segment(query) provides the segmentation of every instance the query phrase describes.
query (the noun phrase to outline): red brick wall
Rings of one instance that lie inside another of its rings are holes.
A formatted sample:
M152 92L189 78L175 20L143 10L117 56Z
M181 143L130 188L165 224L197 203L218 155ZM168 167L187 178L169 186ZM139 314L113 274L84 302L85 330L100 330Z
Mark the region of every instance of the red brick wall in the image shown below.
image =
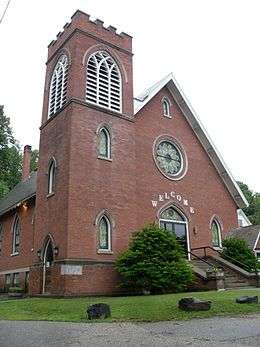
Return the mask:
M71 105L45 126L41 131L40 144L39 153L40 151L37 176L37 183L36 214L35 225L37 232L35 238L35 248L43 250L44 242L45 238L50 234L54 240L54 246L59 245L59 257L64 258L67 253L67 224L68 208L69 172L69 158L71 118ZM55 181L54 194L48 197L48 168L51 158L55 158L57 164ZM35 254L34 261L36 262L39 260Z
M135 126L136 132L136 158L137 165L135 175L137 178L137 192L136 203L138 207L138 225L141 226L145 223L157 220L156 216L161 207L168 203L172 202L176 204L176 199L170 199L159 202L156 208L152 207L151 200L158 200L158 194L174 191L184 197L194 209L195 213L191 214L188 208L180 202L181 207L189 220L189 231L191 248L211 245L210 221L214 215L219 216L219 221L223 229L223 235L232 228L237 227L237 219L236 206L219 175L214 167L205 151L170 94L165 87L137 114ZM154 141L157 137L165 134L174 137L182 144L187 156L188 168L186 175L181 179L177 181L170 180L161 174L154 163L152 150ZM162 116L162 106L161 101L164 96L168 97L172 103L171 108L172 119Z
M70 176L68 235L68 258L86 258L103 260L114 258L114 255L97 254L97 228L95 220L100 211L106 209L116 223L113 229L113 250L115 255L128 244L129 233L136 228L134 212L129 215L129 211L135 211L135 180L131 178L135 171L134 132L134 124L130 122L94 109L83 106L75 105L72 116L71 131ZM105 123L111 129L112 145L112 161L97 159L98 154L97 149L98 137L96 133L99 126Z
M34 229L34 201L32 201L27 203L27 207L20 206L15 210L1 217L0 221L3 225L4 234L3 235L2 248L2 252L0 256L0 272L5 271L18 269L30 267L32 262L33 254L35 253L34 244L34 238L35 234ZM13 237L12 228L16 212L19 216L21 225L20 242L20 251L18 255L11 256L12 252L12 245ZM0 289L5 281L5 275L0 275ZM24 274L21 273L20 278L20 283L22 287L24 283Z
M117 290L118 276L111 265L100 264L106 260L114 260L119 253L127 247L131 233L145 224L156 221L160 209L170 203L176 203L176 199L166 199L154 208L150 200L158 200L158 194L175 192L187 200L194 209L194 215L180 202L181 207L188 219L191 248L211 245L210 223L214 215L218 217L224 233L237 226L236 206L206 153L166 88L160 92L133 118L133 95L131 37L124 35L118 35L102 27L101 23L92 24L85 13L77 12L71 23L49 48L46 76L40 143L40 157L38 171L35 227L36 231L33 238L28 237L27 242L21 241L25 248L18 257L11 257L7 250L12 248L7 235L4 240L6 250L0 260L0 269L6 269L25 266L38 262L37 250L42 250L47 235L51 235L58 250L55 260L94 261L101 263L94 265L84 265L82 276L60 274L60 263L56 263L50 270L52 274L51 292L61 294L84 293L111 293ZM123 111L121 115L85 103L85 91L86 79L85 63L92 52L107 49L118 63L122 74L123 88ZM178 181L172 181L163 176L154 163L152 148L155 140L162 135L173 136L182 144L188 159L188 169L186 175ZM52 72L59 56L63 52L68 54L70 62L68 81L67 105L51 119L47 120L49 85ZM97 227L94 222L102 210L107 210L112 221L112 254L98 254L97 249ZM97 144L97 129L104 124L111 130L112 148L112 161L98 159ZM57 163L55 194L47 198L47 174L49 162L53 156ZM40 293L42 288L42 267L32 266L30 276L30 294ZM163 116L161 100L166 95L171 101L172 119ZM31 208L27 210L28 217L23 218L23 224L27 223L26 234L32 232L32 226L28 224ZM13 217L8 216L5 223L8 231Z
M113 232L113 249L118 250L127 244L129 231L135 229L134 217L130 222L125 220L121 212L134 209L135 182L128 180L127 173L133 171L135 151L133 146L134 140L134 130L133 123L128 120L133 117L133 95L131 38L125 34L120 35L110 30L104 29L99 23L93 24L84 13L78 12L72 19L71 25L65 28L64 32L49 49L44 97L40 147L40 155L37 184L36 223L37 235L34 246L38 249L43 249L44 238L49 234L53 236L55 244L60 249L56 260L67 258L101 259L113 258L113 255L97 254L97 231L94 223L97 213L106 208L117 222ZM110 112L103 112L95 107L86 107L85 99L86 73L86 63L90 54L97 50L107 50L117 62L121 71L123 87L122 98L123 102L121 115ZM47 122L49 87L52 72L59 56L63 52L69 56L70 64L69 70L67 100L76 100ZM104 123L112 129L112 162L97 159L97 137L96 132L99 126ZM52 156L57 160L57 174L55 194L47 199L47 170L49 161ZM122 164L121 159L125 152L129 153L126 161ZM81 30L75 32L76 27ZM119 202L113 205L114 200ZM119 200L123 198L123 203Z
M68 101L71 97L85 101L86 72L86 65L89 55L94 52L100 50L104 50L108 51L118 64L121 71L122 81L124 85L123 92L123 114L129 117L133 117L133 91L132 68L132 41L131 37L125 34L119 35L96 24L88 20L88 16L78 11L72 19L70 26L64 29L63 34L57 38L56 42L49 46L44 95L42 118L42 124L46 123L48 111L48 103L50 79L54 68L61 53L66 53L71 63L69 68L67 98Z

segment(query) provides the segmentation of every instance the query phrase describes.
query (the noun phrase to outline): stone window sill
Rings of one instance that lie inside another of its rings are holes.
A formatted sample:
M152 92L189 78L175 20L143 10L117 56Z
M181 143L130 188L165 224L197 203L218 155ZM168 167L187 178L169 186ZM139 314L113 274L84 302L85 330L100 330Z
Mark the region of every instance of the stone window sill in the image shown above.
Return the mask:
M172 119L172 116L171 115L167 115L163 114L163 117L167 118Z
M55 192L53 192L48 194L47 195L46 197L47 199L55 195Z
M222 247L217 246L213 246L213 249L218 251L222 251Z
M112 162L112 159L110 158L99 156L96 158L107 161Z
M19 255L19 252L14 252L16 253L12 253L11 256L15 256Z
M113 251L109 250L104 250L101 249L97 250L97 253L100 254L113 254Z

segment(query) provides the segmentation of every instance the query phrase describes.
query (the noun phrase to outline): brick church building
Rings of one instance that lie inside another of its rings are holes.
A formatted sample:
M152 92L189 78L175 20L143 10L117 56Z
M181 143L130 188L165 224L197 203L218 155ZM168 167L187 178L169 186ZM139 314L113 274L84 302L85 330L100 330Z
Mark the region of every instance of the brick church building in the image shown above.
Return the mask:
M193 248L209 245L221 250L221 241L225 234L238 226L238 211L247 205L246 200L191 106L172 75L167 76L137 97L133 98L132 51L132 37L125 33L117 33L113 26L105 27L100 19L91 22L88 15L77 10L71 20L49 45L40 137L38 172L30 173L29 167L31 146L24 147L23 179L0 203L0 289L15 285L26 286L31 295L43 293L60 294L106 294L118 291L118 275L114 268L115 259L128 245L132 232L153 221L166 229L174 232L187 251L187 258Z

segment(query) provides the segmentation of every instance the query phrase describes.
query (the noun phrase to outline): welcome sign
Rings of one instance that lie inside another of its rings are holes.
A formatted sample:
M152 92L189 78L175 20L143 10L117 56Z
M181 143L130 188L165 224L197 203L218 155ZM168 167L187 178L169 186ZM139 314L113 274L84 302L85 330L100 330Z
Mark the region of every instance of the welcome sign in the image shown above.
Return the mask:
M194 207L190 206L189 201L180 194L173 191L169 191L171 192L164 192L160 194L158 194L157 199L151 200L152 205L155 209L157 207L158 203L163 202L169 201L170 200L174 200L186 207L188 207L191 214L194 214L195 212L195 211Z

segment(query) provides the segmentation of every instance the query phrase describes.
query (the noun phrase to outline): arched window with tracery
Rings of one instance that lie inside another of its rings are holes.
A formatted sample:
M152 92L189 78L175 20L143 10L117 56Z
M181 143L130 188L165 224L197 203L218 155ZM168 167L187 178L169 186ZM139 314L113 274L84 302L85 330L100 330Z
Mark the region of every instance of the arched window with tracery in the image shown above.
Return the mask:
M54 159L52 158L49 163L48 172L48 194L50 194L54 193L55 184L56 168L56 163Z
M12 241L12 254L19 254L20 248L20 235L21 231L20 220L17 214L14 219L12 233L13 236Z
M100 218L98 225L98 247L99 251L111 251L112 246L111 243L111 224L109 219L104 215Z
M221 227L219 223L216 219L214 219L211 224L211 225L212 243L213 247L221 248L222 247L221 232Z
M54 69L51 79L49 95L49 104L48 117L52 116L65 104L67 96L67 90L68 68L68 60L67 56L65 54L61 55Z
M174 233L175 236L177 240L182 246L186 253L189 249L188 240L187 227L188 223L186 217L180 212L175 208L171 206L161 212L160 217L160 228L167 230L173 233Z
M122 82L121 81L121 74L117 64L111 56L107 52L103 51L98 51L91 55L88 60L87 67L86 99L86 101L106 108L114 111L121 112L121 106L122 102L121 97L122 92L121 89Z
M99 155L100 157L110 159L111 157L111 141L109 131L105 128L104 127L99 130Z

